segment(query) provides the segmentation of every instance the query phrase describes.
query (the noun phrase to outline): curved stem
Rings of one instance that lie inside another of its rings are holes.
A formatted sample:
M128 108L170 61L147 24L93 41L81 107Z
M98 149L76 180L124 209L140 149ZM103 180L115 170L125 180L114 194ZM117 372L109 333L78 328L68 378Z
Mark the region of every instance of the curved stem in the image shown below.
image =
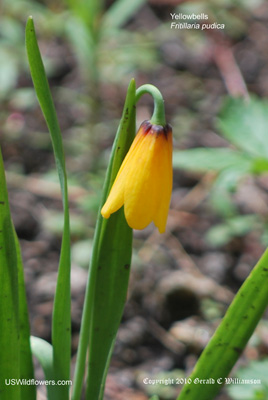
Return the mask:
M153 97L154 101L154 111L150 121L152 124L164 126L166 125L165 114L164 101L161 92L154 86L150 84L145 84L138 88L136 92L136 104L143 94L149 94Z

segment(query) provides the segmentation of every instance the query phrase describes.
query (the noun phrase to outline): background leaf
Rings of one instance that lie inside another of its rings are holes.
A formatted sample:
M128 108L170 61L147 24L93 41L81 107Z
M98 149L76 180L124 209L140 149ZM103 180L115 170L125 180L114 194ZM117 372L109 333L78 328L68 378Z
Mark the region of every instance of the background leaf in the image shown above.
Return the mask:
M233 237L242 236L251 231L253 226L256 226L259 218L255 215L243 215L227 219L224 223L213 226L207 233L206 236L208 243L214 246L222 246L228 243Z
M228 394L235 400L265 400L268 395L268 359L260 361L254 361L250 363L247 367L241 368L237 371L235 377L241 380L243 379L248 380L252 382L252 380L260 381L260 383L236 384L233 385L231 384L227 386Z
M261 157L268 158L268 144L267 137L268 115L268 102L257 98L253 96L251 96L249 103L240 98L228 98L225 103L220 113L217 125L223 136L240 149L245 150L247 153L256 157Z
M173 156L173 164L174 168L178 168L187 169L187 170L204 172L212 170L213 171L220 171L226 168L231 168L239 167L239 169L250 170L252 163L252 159L246 155L237 151L231 149L223 148L197 148L181 151L174 151Z
M132 15L144 4L145 4L145 0L135 0L131 1L125 0L116 0L110 7L106 12L102 23L104 30L106 27L111 28L118 28L125 24Z
M33 353L40 363L44 372L45 378L47 380L55 380L55 375L53 365L53 349L50 343L42 339L37 337L31 336L31 348ZM48 399L57 399L57 393L55 390L55 386L51 385L47 385L47 389Z
M35 356L39 361L43 369L45 376L46 379L54 379L53 362L53 349L50 343L42 339L37 337L31 336L31 345L32 351Z

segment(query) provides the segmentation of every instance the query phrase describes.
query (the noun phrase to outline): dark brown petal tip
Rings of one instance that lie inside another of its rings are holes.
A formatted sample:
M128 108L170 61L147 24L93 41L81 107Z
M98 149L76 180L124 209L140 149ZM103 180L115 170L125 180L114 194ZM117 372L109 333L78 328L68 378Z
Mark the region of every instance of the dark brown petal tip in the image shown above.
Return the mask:
M166 124L165 126L152 124L151 123L148 119L141 124L140 129L142 129L144 134L148 134L148 133L159 136L159 135L164 134L166 138L167 138L170 133L172 134L172 128L170 124Z

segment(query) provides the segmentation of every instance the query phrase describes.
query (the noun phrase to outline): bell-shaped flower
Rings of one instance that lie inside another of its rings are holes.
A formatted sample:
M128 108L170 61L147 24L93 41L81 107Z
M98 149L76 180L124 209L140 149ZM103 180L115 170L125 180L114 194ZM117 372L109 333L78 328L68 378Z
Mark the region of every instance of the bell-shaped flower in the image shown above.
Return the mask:
M161 234L165 231L172 190L172 128L168 124L164 126L151 124L149 121L144 121L141 125L139 130L119 170L108 197L101 211L102 217L107 218L123 206L126 220L129 226L134 229L143 229L153 221Z

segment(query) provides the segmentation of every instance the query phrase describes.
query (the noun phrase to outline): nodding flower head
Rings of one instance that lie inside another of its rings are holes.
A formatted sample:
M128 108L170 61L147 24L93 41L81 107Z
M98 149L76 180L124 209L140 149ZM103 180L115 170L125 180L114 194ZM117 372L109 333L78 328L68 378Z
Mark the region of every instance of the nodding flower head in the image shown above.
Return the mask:
M172 128L168 124L164 126L151 124L149 121L144 121L141 125L135 138L119 170L108 197L101 211L103 218L109 218L111 214L115 212L124 205L124 211L126 220L129 226L134 229L143 229L153 221L161 234L165 231L170 201L172 189Z

